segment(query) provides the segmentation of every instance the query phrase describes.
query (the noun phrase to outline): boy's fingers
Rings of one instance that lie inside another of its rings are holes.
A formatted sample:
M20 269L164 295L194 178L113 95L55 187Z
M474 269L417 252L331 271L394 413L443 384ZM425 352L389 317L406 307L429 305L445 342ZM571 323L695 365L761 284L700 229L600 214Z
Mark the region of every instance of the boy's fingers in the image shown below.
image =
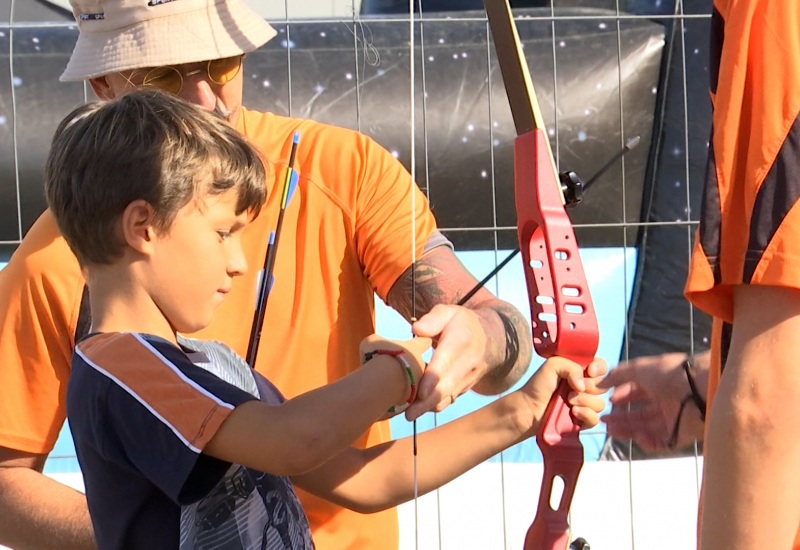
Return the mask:
M578 364L566 358L557 356L553 356L548 360L558 376L562 379L567 379L571 388L577 391L585 391L597 394L603 393L608 390L601 386L602 377L607 373L607 367L605 361L601 358L594 358L585 370Z
M575 406L592 409L598 413L602 412L605 407L605 400L600 396L587 393L571 393L568 397L568 401L571 406Z
M589 378L599 378L605 376L608 370L606 362L601 358L595 357L591 363L588 366L586 370L586 376Z
M586 392L594 394L602 394L607 392L608 390L599 386L602 378L598 377L593 378L585 378Z
M599 414L591 408L585 407L573 406L570 410L571 414L583 429L594 427L599 423Z
M580 392L585 391L586 387L583 374L583 368L576 363L566 358L557 356L553 356L548 361L560 379L566 379L572 389Z

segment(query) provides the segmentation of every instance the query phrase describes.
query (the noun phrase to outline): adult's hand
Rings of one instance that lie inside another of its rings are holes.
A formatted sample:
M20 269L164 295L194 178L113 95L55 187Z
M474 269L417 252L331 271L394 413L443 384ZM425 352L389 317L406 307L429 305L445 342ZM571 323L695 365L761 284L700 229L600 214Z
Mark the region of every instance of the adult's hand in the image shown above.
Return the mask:
M614 389L610 399L612 411L601 419L607 424L607 434L616 439L631 439L646 452L657 453L670 451L688 446L694 441L703 439L703 421L699 410L691 399L686 404L676 431L676 424L682 403L692 392L682 365L688 356L682 353L667 353L662 355L641 357L621 363L614 367L600 384L601 388ZM709 352L704 352L691 358L692 371L699 390L705 396L707 386L709 363Z
M412 329L416 336L429 337L434 341L434 354L418 386L417 399L406 411L406 418L412 421L428 411L440 411L454 402L459 395L471 389L484 395L496 395L508 389L520 379L529 366L532 354L532 343L529 326L523 315L512 305L497 298L484 288L480 289L462 306L456 305L478 282L463 266L449 247L441 246L432 249L416 262L413 273L411 267L401 276L390 291L386 302L408 319L414 321Z
M478 313L462 306L444 305L437 305L411 327L415 335L436 339L437 343L434 352L418 387L417 400L406 413L408 419L413 420L425 412L432 410L439 412L454 402L457 397L474 386L487 372L486 354L487 338Z

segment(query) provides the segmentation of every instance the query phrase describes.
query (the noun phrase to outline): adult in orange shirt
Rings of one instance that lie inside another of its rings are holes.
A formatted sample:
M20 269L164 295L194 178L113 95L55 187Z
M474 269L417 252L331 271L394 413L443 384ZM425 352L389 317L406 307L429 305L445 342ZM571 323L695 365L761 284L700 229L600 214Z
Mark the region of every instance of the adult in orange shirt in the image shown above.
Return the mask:
M797 423L800 412L800 286L800 42L800 3L770 0L715 0L712 21L711 97L713 108L711 148L702 214L685 293L694 304L714 316L703 486L701 504L699 544L702 549L751 550L800 548L797 535L800 522L800 450Z
M532 352L528 324L518 310L482 290L463 307L454 305L476 282L459 263L446 239L440 234L423 195L397 160L372 140L356 132L303 120L250 111L242 106L241 57L274 37L274 29L238 0L72 0L81 35L62 79L88 80L98 97L109 99L142 84L162 88L219 113L254 142L267 159L268 204L241 237L249 264L263 265L269 233L275 226L282 182L296 129L302 135L294 167L300 179L286 215L266 318L256 369L271 379L288 398L341 377L358 362L358 342L374 330L374 292L408 319L415 313L414 333L439 340L416 401L405 413L410 420L429 410L442 410L467 389L493 395L510 387L528 367ZM0 544L21 548L92 548L93 542L85 497L41 475L43 464L54 444L65 417L64 402L74 340L89 329L89 301L79 266L57 231L51 215L46 211L30 230L0 277L0 507ZM319 548L397 548L398 535L396 511L363 516L301 494ZM197 336L221 341L245 355L255 303L256 269L238 280L210 326ZM389 439L387 422L376 424L359 442L364 446Z

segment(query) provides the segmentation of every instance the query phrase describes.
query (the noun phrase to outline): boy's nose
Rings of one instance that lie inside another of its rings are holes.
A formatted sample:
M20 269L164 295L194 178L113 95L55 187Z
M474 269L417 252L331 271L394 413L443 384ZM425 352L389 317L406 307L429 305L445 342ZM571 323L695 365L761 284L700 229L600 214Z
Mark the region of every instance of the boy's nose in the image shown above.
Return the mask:
M248 265L240 242L236 238L235 243L232 243L228 267L228 272L231 277L244 275L247 271Z

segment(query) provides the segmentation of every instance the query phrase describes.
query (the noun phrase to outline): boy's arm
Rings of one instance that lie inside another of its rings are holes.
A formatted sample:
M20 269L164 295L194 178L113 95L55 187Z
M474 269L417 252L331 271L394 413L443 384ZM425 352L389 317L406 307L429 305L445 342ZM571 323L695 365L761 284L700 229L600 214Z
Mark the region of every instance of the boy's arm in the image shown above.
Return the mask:
M417 489L420 495L436 489L503 450L535 434L541 419L560 378L567 378L573 388L585 388L586 392L572 394L570 400L573 414L586 428L596 425L604 405L595 384L606 369L602 361L593 362L589 370L590 379L584 379L581 367L563 358L550 358L522 388L476 411L418 435L417 476ZM414 462L411 436L365 449L349 449L312 472L292 479L299 487L340 505L364 513L375 512L411 500L414 496Z
M36 455L0 447L0 510L4 510L0 517L0 544L20 550L46 548L57 548L67 550L88 550L96 548L85 495L41 474L47 455Z
M406 369L397 358L387 355L377 355L367 364L340 380L289 400L279 405L269 405L260 401L250 401L237 406L230 414L203 449L204 454L229 462L236 463L276 475L296 475L310 471L348 447L391 407L402 403L408 398L411 389ZM422 361L419 355L431 345L429 339L415 339L408 347L418 346L416 361L407 351L404 355L409 364L414 364L415 378L419 377Z
M800 416L800 337L800 291L794 289L749 285L736 287L734 295L734 325L728 359L711 409L705 446L704 479L700 540L702 548L725 548L731 550L755 550L792 547L800 515L800 478L797 474L797 466L800 462L800 447L797 443L797 420Z
M436 349L420 383L417 400L405 413L410 421L431 410L442 411L459 395L471 389L485 395L499 394L517 382L527 370L532 356L532 343L529 325L523 315L512 305L497 298L483 287L463 307L456 305L477 283L448 246L438 246L429 251L416 262L413 277L411 267L395 282L387 298L388 304L409 320L415 313L419 320L413 325L414 335L432 337L436 342ZM412 293L415 297L416 307L412 306Z

